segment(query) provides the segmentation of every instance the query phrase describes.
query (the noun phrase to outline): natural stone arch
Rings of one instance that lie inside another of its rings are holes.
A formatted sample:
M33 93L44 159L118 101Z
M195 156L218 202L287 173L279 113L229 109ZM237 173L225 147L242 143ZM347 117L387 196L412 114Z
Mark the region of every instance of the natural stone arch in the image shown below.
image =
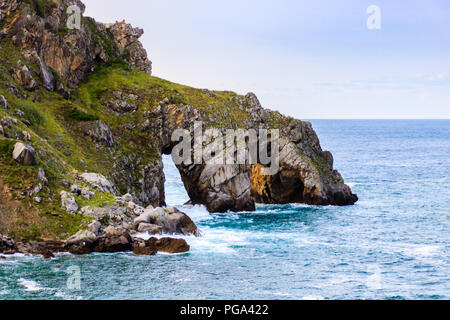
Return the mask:
M261 164L252 165L248 164L242 165L232 164L214 165L205 163L188 165L180 164L176 165L180 173L186 190L193 204L204 204L210 212L243 211L255 211L255 203L277 204L296 203L302 203L314 205L351 205L357 201L357 196L353 194L348 186L344 184L342 177L333 167L333 158L331 153L322 151L319 141L310 123L296 120L288 132L283 131L279 139L280 167L279 172L271 176L265 176L260 173L265 166ZM171 136L174 130L182 128L193 132L193 122L203 120L208 125L208 119L203 118L194 106L178 105L166 103L161 109L161 122L162 126L160 130L161 153L170 154L176 143L171 141ZM260 127L262 123L257 121L249 124L247 129ZM270 117L270 112L261 108L257 108L257 113L267 112ZM254 94L247 98L255 100Z

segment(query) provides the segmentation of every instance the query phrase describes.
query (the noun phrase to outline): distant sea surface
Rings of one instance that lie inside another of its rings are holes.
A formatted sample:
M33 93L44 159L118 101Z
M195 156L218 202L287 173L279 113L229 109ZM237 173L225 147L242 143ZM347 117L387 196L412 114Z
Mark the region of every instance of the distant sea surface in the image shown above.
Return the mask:
M189 253L178 255L159 254L152 257L138 257L128 253L79 256L63 254L50 261L35 257L14 256L0 261L0 299L450 299L450 121L407 120L311 120L324 148L333 152L336 167L361 200L353 207L320 207L301 205L259 205L256 212L218 214L210 215L202 206L190 207L182 206L188 199L177 171L169 157L165 158L167 200L169 205L177 205L194 219L204 236L200 238L186 238L192 248ZM81 272L81 290L67 288L67 268L77 266Z

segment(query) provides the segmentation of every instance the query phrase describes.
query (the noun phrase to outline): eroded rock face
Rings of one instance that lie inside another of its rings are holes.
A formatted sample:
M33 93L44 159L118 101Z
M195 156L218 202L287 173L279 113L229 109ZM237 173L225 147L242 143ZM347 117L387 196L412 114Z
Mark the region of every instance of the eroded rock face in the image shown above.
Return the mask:
M17 247L14 241L10 238L6 236L2 235L0 235L0 253L11 254L15 253L17 251Z
M131 65L148 74L151 74L152 68L152 64L148 59L146 51L138 39L144 34L144 30L139 28L133 28L129 23L128 25L125 21L121 21L107 26L108 30L113 34L116 41L118 45L120 54L124 54L126 51L129 55L129 61Z
M116 142L112 133L108 126L104 123L99 120L97 121L83 124L82 129L85 135L89 137L94 141L104 146L108 147L112 147L116 146Z
M163 252L175 254L173 253L183 253L189 251L190 247L184 239L179 239L169 238L165 238L151 238L148 240L141 240L135 239L133 252L138 255L151 255L158 251Z
M77 203L74 197L66 192L67 191L61 191L61 195L60 193L61 199L61 208L66 211L72 214L76 214L79 208Z
M185 214L174 208L162 209L164 208L158 208L154 209L146 209L141 215L134 219L134 223L138 228L140 232L145 232L144 229L148 229L157 234L161 231L162 233L171 235L176 234L189 236L190 235L199 236L200 234L194 222ZM160 227L155 229L154 226Z
M27 66L22 66L18 67L12 68L12 75L16 82L18 83L26 89L28 90L32 90L36 88L37 84L33 78L30 71Z
M322 150L317 136L309 123L282 116L275 112L263 108L253 92L244 96L236 95L224 101L222 107L186 105L169 96L164 98L159 104L144 112L136 123L121 124L127 131L139 130L139 134L148 134L152 143L142 144L142 148L154 148L158 150L157 159L162 153L169 154L175 146L170 137L176 129L184 128L192 132L193 122L202 120L208 126L219 126L222 133L238 124L228 122L228 129L223 125L236 109L246 113L239 125L244 129L271 129L275 126L280 129L280 171L270 176L261 175L262 165L239 164L211 165L207 164L189 165L177 164L190 199L195 204L205 204L210 212L243 211L255 210L255 202L270 203L286 203L293 202L323 205L344 205L356 203L357 198L345 184L341 176L333 167L333 159L331 153ZM19 11L17 1L9 0L2 2L0 8L5 18L2 30L21 51L23 58L11 72L18 84L29 90L36 88L36 82L49 90L53 88L51 69L57 72L60 83L54 83L57 90L67 92L66 88L76 88L83 79L99 65L113 58L125 58L134 66L147 73L151 73L151 64L139 40L143 31L123 22L108 25L97 23L92 19L82 18L81 30L64 30L67 19L66 5L76 3L84 13L84 5L78 0L55 1L50 10L40 14L26 3ZM112 158L114 171L106 173L109 178L88 172L82 175L84 180L100 191L114 194L131 193L136 203L143 206L163 206L165 202L163 165L160 158L145 164L137 152L113 154ZM130 88L115 88L103 93L103 103L109 113L127 117L140 112L139 108L146 105L146 101ZM83 132L94 141L98 149L120 147L106 123L100 121L84 125ZM21 138L7 118L1 122L0 133L9 138ZM24 90L17 90L16 85L9 84L10 93L17 95ZM214 92L204 89L204 94L211 98L215 96ZM35 68L24 69L25 60ZM28 120L20 117L20 121L27 125L32 125ZM170 218L162 228L168 228ZM117 127L112 131L117 134Z
M109 98L106 102L107 107L115 112L119 114L131 113L136 111L138 108L137 104L138 96L133 94L128 94L121 91L113 91L112 94L113 97Z
M127 58L132 65L147 73L151 74L151 64L142 45L138 40L144 31L134 28L124 22L111 25L109 31L104 24L96 23L93 19L83 17L81 23L81 29L67 30L66 25L68 16L66 11L67 7L74 4L78 6L83 14L85 10L84 4L78 0L71 0L53 1L51 7L40 13L28 7L22 10L18 10L20 1L15 0L3 0L0 4L1 15L7 20L1 32L12 39L14 45L20 48L23 55L28 61L40 67L41 71L39 75L45 88L52 90L56 87L59 91L68 92L67 88L73 89L98 65L111 59L117 58L127 52ZM34 89L36 85L22 69L18 68L13 73L16 80L30 90ZM60 82L56 84L49 67L58 73Z
M83 173L81 176L82 179L96 188L101 192L108 193L110 193L114 195L118 195L118 193L113 183L110 181L104 176L100 174L94 173Z
M0 12L5 16L9 14L12 11L16 10L19 4L17 0L2 0L2 2L0 2Z
M314 205L352 205L359 199L353 194L340 175L333 167L333 158L330 152L322 151L319 140L310 123L282 116L273 111L262 108L255 94L250 93L245 96L236 96L235 101L241 109L250 115L250 119L245 121L245 129L272 129L271 121L276 117L282 124L279 134L279 171L271 175L263 175L261 170L266 167L260 164L229 164L217 165L213 164L177 165L188 193L193 204L205 204L210 212L243 211L255 211L255 203L279 204L292 203L302 203ZM171 153L173 146L170 141L171 133L175 130L181 128L186 129L192 133L194 121L202 120L207 124L211 124L211 118L202 116L198 110L191 106L162 104L162 109L160 134L163 153ZM226 129L221 129L222 135L226 135ZM229 154L229 149L224 151Z

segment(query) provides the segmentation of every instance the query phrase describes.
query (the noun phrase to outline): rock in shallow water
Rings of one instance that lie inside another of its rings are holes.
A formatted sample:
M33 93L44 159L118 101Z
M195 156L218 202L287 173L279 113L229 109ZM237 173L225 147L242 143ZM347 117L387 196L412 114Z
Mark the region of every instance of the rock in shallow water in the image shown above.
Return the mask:
M137 254L143 254L143 252L154 252L152 251L160 252L173 253L171 254L178 253L184 253L190 250L190 247L184 239L179 239L171 238L165 237L167 238L151 238L148 240L137 240L136 238L133 247L133 251Z
M159 226L161 229L163 234L167 234L171 235L176 234L190 236L190 235L199 236L199 232L197 227L190 217L175 208L169 208L165 209L161 208L157 208L153 209L146 209L143 214L133 220L139 231L139 227L143 224L142 228L149 224Z

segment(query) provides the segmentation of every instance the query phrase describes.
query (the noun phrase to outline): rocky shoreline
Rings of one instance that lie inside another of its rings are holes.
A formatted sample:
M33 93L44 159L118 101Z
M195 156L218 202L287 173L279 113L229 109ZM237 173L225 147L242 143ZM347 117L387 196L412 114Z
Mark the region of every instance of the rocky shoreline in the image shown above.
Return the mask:
M0 233L12 236L3 240L6 252L40 253L66 251L75 253L133 251L141 254L159 251L179 252L188 249L188 245L178 240L157 239L165 235L200 236L197 228L190 218L173 208L166 208L164 175L162 155L175 154L180 142L172 137L181 130L196 141L197 124L201 123L201 135L211 128L217 133L217 144L231 129L235 134L223 150L216 153L229 155L230 160L221 164L209 163L205 160L175 163L192 204L205 206L210 213L254 211L256 203L271 204L302 203L312 205L353 205L359 200L335 168L332 154L321 147L319 139L311 124L263 107L255 94L240 95L230 91L217 91L194 88L151 76L152 64L139 38L144 32L124 22L105 24L84 16L85 7L80 0L5 0L0 3L0 154ZM77 4L81 15L79 28L67 29L67 8ZM203 136L200 145L204 156L214 143ZM136 233L147 233L158 236L146 242L135 238ZM260 155L251 161L248 145L258 146ZM276 162L279 169L270 176L263 173ZM271 154L270 161L261 160L261 149ZM240 153L237 148L250 156L243 161L237 161ZM68 239L64 241L35 241L41 239ZM265 135L269 130L276 132L273 137Z
M153 237L147 240L130 236L125 230L123 233L114 235L107 235L91 240L72 242L68 241L46 240L26 241L28 240L14 240L6 236L0 235L0 254L7 255L11 255L19 253L29 255L41 255L46 259L52 258L59 253L69 253L79 255L83 255L93 253L105 253L132 252L138 255L153 255L159 252L171 253L171 254L188 252L190 247L184 239L167 237L159 238ZM0 259L5 256L0 255Z
M37 255L41 255L45 258L53 258L54 254L66 252L79 255L94 253L132 252L138 255L153 255L158 252L175 253L183 253L189 251L190 247L185 239L168 237L171 235L200 236L200 232L194 222L184 213L175 208L154 208L150 206L146 208L140 207L132 202L123 200L131 198L130 194L119 198L123 204L100 208L84 208L86 213L96 218L88 226L65 241L40 239L33 241L22 239L13 239L4 235L0 235L0 254L9 255L19 253ZM146 240L138 235L147 234L151 237Z

